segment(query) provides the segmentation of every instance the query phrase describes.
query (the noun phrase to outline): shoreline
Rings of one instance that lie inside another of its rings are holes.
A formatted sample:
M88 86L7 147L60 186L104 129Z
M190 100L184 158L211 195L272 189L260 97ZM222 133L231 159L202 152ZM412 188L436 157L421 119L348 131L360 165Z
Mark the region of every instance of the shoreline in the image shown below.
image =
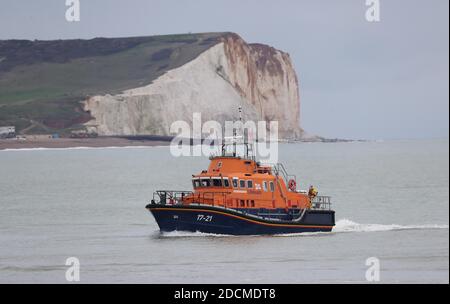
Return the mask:
M88 148L126 147L133 147L143 146L147 147L158 146L168 146L171 141L146 139L139 140L115 137L98 137L96 138L69 138L47 139L26 140L8 139L0 139L0 151L10 149L14 150L27 149L49 148L52 149L77 148L87 147Z
M153 136L127 137L108 137L87 138L60 138L28 139L24 140L16 139L0 139L0 151L5 150L36 149L42 148L49 149L80 148L103 148L126 147L144 147L169 146L173 137ZM280 140L279 143L335 143L358 142L366 142L366 140L327 139L314 140L308 139L294 141L292 140Z

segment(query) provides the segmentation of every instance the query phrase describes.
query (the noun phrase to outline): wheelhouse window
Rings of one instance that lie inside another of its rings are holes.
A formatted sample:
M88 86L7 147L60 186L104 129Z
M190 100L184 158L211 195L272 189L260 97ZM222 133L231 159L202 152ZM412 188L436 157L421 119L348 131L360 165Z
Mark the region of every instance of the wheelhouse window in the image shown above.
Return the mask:
M253 181L252 180L248 180L247 183L247 188L252 189L253 187Z
M193 179L192 181L194 189L198 188L199 186L200 188L200 180L196 179Z
M244 200L240 200L240 207L245 207L245 201Z
M222 180L219 178L213 178L212 181L212 186L215 187L222 187Z
M274 192L275 188L274 186L274 182L272 180L270 183L270 191L273 192Z
M237 178L233 178L232 183L234 188L237 188L238 186L238 179Z
M211 186L211 182L210 179L201 179L201 187L209 187Z
M240 188L245 188L245 180L239 180L240 186Z
M224 187L228 187L227 188L231 185L229 185L229 181L228 178L224 178L223 181Z
M263 181L263 189L266 193L268 190L267 181Z

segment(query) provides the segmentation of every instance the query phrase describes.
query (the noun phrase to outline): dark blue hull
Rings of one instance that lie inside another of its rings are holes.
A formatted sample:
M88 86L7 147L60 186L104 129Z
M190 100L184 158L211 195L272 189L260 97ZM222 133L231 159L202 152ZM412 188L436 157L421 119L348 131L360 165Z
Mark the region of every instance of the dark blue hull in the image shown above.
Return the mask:
M300 221L275 219L268 217L264 218L235 210L202 205L203 206L162 205L160 204L149 204L146 207L153 215L162 232L178 231L185 231L235 235L260 235L283 234L309 232L330 232L335 224L334 211L330 210L306 210Z

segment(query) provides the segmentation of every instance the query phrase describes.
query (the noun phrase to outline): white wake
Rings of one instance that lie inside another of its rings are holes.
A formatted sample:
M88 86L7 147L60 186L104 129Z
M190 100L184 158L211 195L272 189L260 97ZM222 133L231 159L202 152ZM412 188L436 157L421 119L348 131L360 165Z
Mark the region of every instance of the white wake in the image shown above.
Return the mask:
M437 224L408 225L388 224L362 224L346 219L341 219L337 221L335 226L332 231L335 232L374 232L381 231L404 230L411 230L415 229L419 230L424 229L449 229L449 225Z

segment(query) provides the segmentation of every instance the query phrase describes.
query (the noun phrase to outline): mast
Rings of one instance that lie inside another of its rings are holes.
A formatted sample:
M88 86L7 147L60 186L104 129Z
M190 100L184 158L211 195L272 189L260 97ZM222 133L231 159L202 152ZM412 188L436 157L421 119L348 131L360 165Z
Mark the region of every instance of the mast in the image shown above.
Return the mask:
M234 135L234 156L238 155L237 154L237 136L236 132L237 133L235 129L234 130L235 134ZM239 123L240 121L239 127L241 126L242 122L242 107L240 106L238 107L239 115Z
M232 137L228 137L224 136L222 139L222 143L221 148L222 152L222 156L226 156L227 152L227 147L232 146L232 150L231 152L233 157L238 157L237 145L244 145L244 151L242 156L245 158L254 158L254 155L250 156L250 150L253 155L253 150L252 146L249 142L248 137L248 131L246 135L245 129L243 126L242 107L240 106L238 107L239 115L239 126L237 127L233 126L233 130ZM222 134L225 134L225 130L223 130ZM229 140L233 141L230 144Z

